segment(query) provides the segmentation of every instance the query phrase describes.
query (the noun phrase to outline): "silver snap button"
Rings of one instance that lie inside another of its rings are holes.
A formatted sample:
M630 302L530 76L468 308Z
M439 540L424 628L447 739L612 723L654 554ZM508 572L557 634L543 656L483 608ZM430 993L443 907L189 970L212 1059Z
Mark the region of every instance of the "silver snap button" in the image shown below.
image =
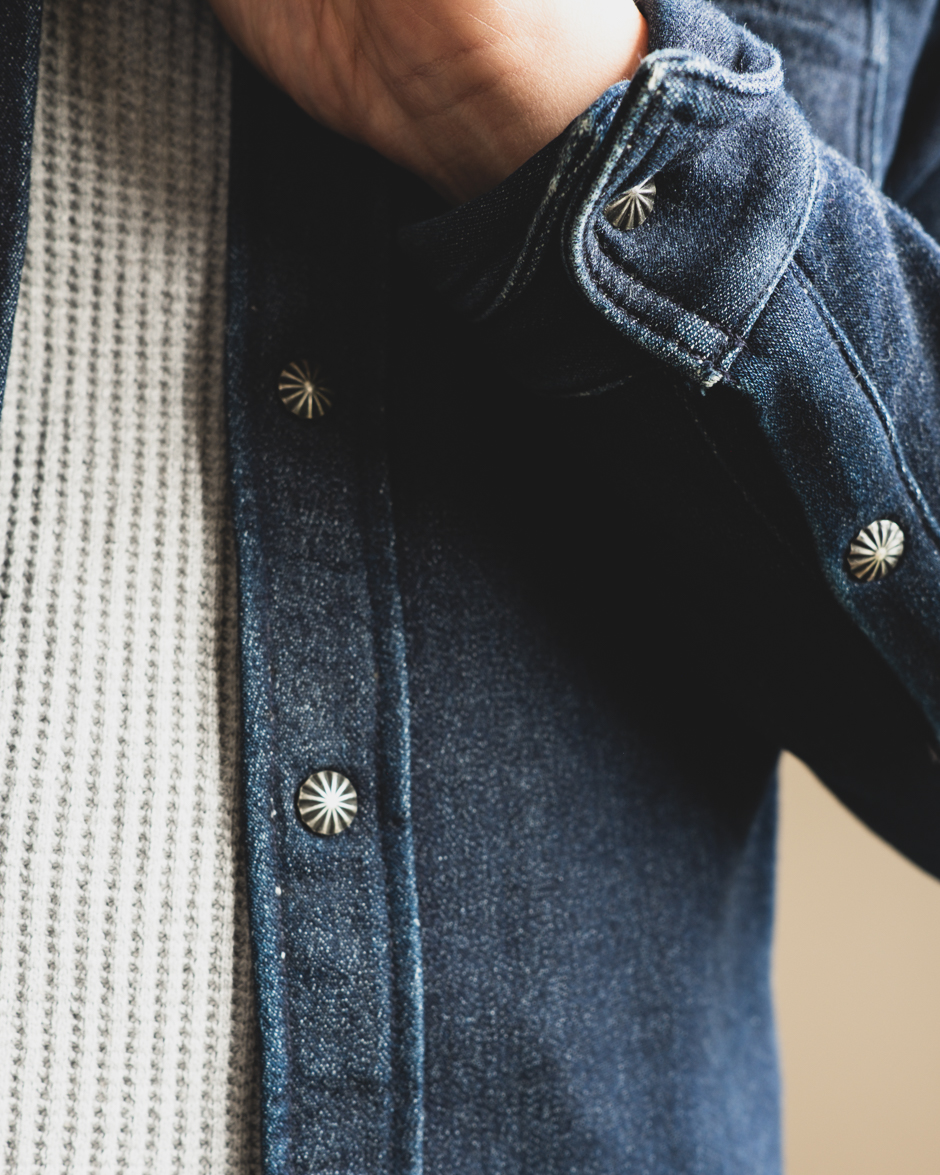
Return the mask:
M864 583L884 578L895 569L904 552L905 546L904 533L894 521L884 519L875 521L859 531L851 543L846 557L849 570L854 577Z
M654 181L650 179L628 190L607 205L604 210L604 215L614 228L626 231L642 225L648 217L654 205L656 193L656 186Z
M278 388L282 402L294 414L304 419L322 418L332 406L333 391L325 385L321 378L319 367L314 367L312 374L310 366L306 359L292 363L281 372Z
M320 835L334 835L343 831L351 824L358 811L357 793L348 779L336 771L321 771L310 776L299 788L297 798L297 807L301 820L310 831Z

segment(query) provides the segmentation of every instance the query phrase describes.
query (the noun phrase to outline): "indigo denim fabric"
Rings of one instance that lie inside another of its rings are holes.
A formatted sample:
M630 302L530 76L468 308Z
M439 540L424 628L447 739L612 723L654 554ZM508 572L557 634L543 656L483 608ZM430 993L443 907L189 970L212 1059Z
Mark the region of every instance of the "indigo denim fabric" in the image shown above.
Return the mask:
M250 902L263 1048L263 1098L266 1168L270 1172L416 1171L421 1168L422 986L410 816L409 708L385 458L377 442L384 361L383 219L381 192L387 166L318 127L242 64L234 87L229 289L228 398L240 591ZM355 782L359 813L348 832L332 838L315 837L298 821L296 790L311 771L336 768ZM287 413L276 395L280 372L289 362L308 358L323 367L337 394L336 409L320 429Z
M11 0L0 8L0 405L4 389L27 232L31 144L37 84L41 5L33 0Z
M267 1175L774 1175L780 1171L777 1068L769 984L777 755L792 748L866 821L924 867L938 872L938 450L940 362L940 158L937 17L934 0L728 3L730 18L702 0L645 0L653 51L631 84L614 86L551 145L490 194L448 212L410 176L314 124L243 62L234 70L227 392L241 618L246 834L263 1071ZM7 345L23 247L39 5L20 1L0 13L0 302ZM347 833L327 839L308 834L294 811L298 785L324 767L343 771L359 791L359 814ZM858 527L883 516L902 523L908 550L891 578L863 586L847 576L844 553ZM277 399L279 371L298 359L319 367L336 403L322 422L293 418ZM612 196L654 175L658 194L650 220L629 234L614 231L602 214ZM924 221L921 225L881 194L880 184Z
M821 574L829 591L891 667L926 721L915 744L885 736L892 753L859 743L857 715L834 724L831 705L772 736L809 760L834 790L875 828L928 870L938 871L936 737L940 722L938 455L940 249L923 228L877 190L865 175L814 135L809 121L783 89L783 68L778 52L708 6L682 2L648 6L652 51L630 85L615 86L513 183L528 215L518 213L501 236L487 227L505 191L404 230L403 239L424 274L458 311L477 321L507 366L527 371L534 388L558 394L610 393L620 370L636 385L639 351L667 363L699 391L696 414L717 455L769 526ZM906 534L907 554L894 576L863 585L849 575L844 556L857 530L879 517L897 520ZM618 233L602 211L621 190L656 176L656 208L641 228ZM907 51L907 71L885 69L868 87L887 91L878 109L895 109L918 56ZM770 470L742 469L741 430L753 450L758 434L786 484L773 484ZM594 321L590 353L577 346L586 303L614 329L603 334ZM910 37L927 38L932 5L911 14ZM816 112L822 130L833 124L833 106L825 101ZM808 103L823 87L806 84L801 97ZM857 691L840 685L838 706ZM740 425L725 439L729 411ZM864 28L880 19L872 8Z

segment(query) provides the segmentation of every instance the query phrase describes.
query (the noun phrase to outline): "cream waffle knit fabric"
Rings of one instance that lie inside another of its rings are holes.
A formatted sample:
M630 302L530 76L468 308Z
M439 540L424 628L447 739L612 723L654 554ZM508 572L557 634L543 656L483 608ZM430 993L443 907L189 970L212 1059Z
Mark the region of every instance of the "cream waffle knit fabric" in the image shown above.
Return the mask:
M255 1038L237 802L237 666L232 541L226 509L222 384L229 63L222 35L200 0L46 0L27 256L0 441L0 1173L243 1173L258 1170Z

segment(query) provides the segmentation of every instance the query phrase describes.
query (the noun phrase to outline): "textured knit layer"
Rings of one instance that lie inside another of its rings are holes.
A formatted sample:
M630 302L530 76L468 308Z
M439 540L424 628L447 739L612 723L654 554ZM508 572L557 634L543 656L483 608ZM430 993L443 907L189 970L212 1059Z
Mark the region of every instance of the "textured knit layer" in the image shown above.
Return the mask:
M222 387L229 66L224 40L207 9L195 0L50 0L45 7L28 252L0 439L0 1115L0 1173L246 1172L258 1169L255 1035L236 791L238 739L235 589L226 506Z

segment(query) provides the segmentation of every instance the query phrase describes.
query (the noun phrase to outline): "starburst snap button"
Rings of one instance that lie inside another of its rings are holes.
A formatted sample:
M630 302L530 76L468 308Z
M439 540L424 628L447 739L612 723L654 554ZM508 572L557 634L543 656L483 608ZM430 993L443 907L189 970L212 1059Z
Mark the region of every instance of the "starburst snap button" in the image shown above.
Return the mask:
M874 522L860 530L850 545L846 557L849 572L859 581L868 582L883 578L894 570L902 557L905 547L905 537L901 527L891 520L882 519Z
M358 808L357 793L348 779L338 772L330 770L314 773L300 785L297 796L297 809L301 820L310 831L323 836L335 835L348 828L357 814Z
M626 231L642 225L648 217L654 205L656 193L656 186L654 180L650 179L629 189L608 204L604 210L604 215L615 229Z
M323 381L319 366L314 366L312 373L308 360L300 360L292 363L281 372L278 387L279 394L283 403L294 415L306 419L323 418L333 405L333 392Z

